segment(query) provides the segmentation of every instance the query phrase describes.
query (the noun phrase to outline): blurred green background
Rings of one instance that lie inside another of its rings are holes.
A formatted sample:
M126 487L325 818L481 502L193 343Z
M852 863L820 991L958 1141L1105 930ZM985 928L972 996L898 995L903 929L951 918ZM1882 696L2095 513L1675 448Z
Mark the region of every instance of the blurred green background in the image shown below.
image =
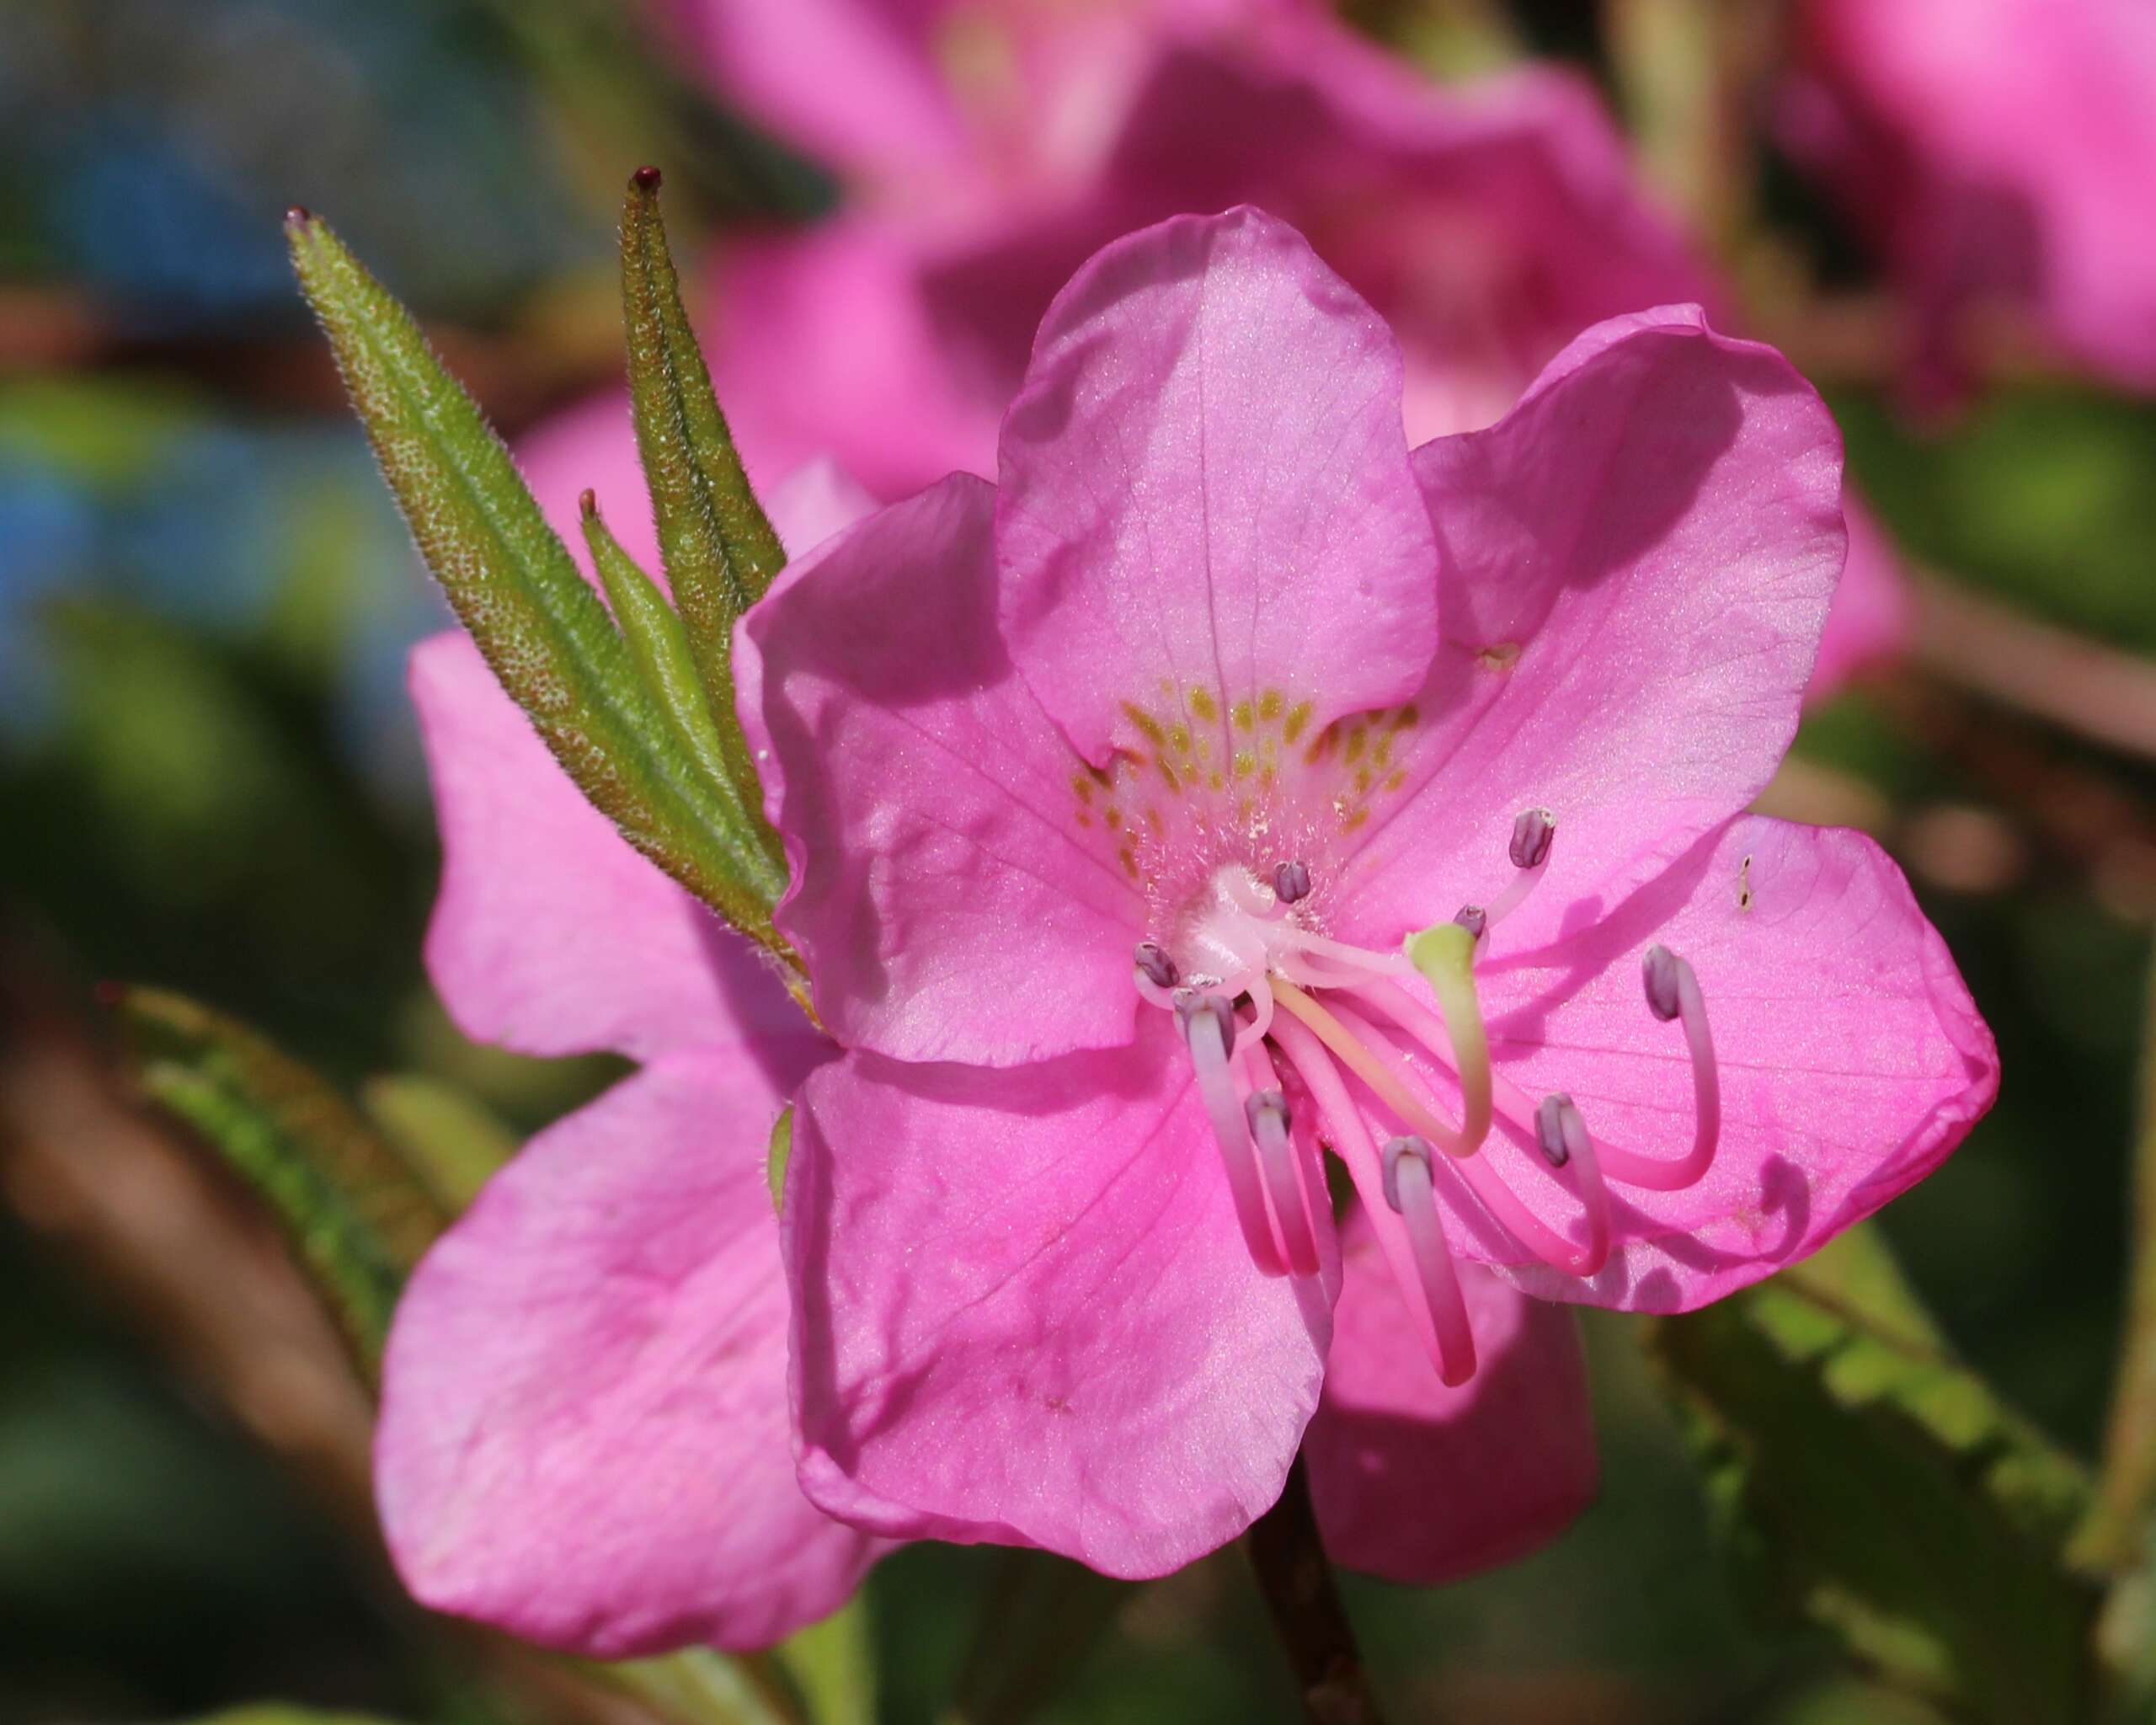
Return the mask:
M540 1066L463 1044L430 997L418 958L436 859L401 659L441 618L286 275L276 215L293 201L320 208L435 330L448 358L510 434L611 375L618 352L610 227L622 168L662 156L682 227L807 216L825 194L818 174L684 93L613 7L574 0L103 0L67 5L0 8L0 1722L188 1717L265 1697L434 1720L503 1717L487 1654L403 1603L349 1498L350 1410L247 1206L127 1098L94 993L112 977L174 986L254 1022L346 1086L387 1071L439 1076L529 1130L606 1081L601 1063ZM1919 658L1817 712L1801 738L1795 807L1871 825L1905 862L1998 1035L2007 1081L1998 1108L1943 1172L1892 1207L1884 1226L1956 1345L2023 1410L2078 1452L2095 1447L2122 1300L2127 1167L2156 868L2152 766L1958 687ZM1350 1583L1348 1600L1381 1683L1409 1719L1685 1721L1919 1717L1837 1675L1819 1639L1752 1619L1710 1543L1700 1489L1623 1319L1589 1322L1607 1480L1599 1504L1557 1546L1513 1569L1438 1594ZM1947 427L1912 428L1874 379L1828 379L1859 476L1899 541L1957 587L2134 654L2156 654L2156 410L2053 385L2000 388ZM1239 1553L1123 1595L1048 1718L1145 1721L1290 1717L1288 1681ZM932 1719L985 1605L1027 1559L920 1547L884 1565L868 1589L885 1717ZM1587 8L1522 7L1522 26L1612 80ZM1775 178L1783 231L1828 266L1846 254L1833 224ZM1417 8L1386 7L1374 21L1405 38ZM247 1315L218 1336L223 1298Z

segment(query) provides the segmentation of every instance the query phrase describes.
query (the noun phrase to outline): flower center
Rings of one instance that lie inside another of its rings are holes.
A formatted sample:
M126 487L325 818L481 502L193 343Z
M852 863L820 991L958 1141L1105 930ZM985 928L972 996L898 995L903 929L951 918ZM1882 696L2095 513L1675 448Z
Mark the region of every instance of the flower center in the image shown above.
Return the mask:
M1485 904L1463 905L1453 919L1413 933L1390 953L1350 945L1326 935L1309 908L1319 884L1302 858L1281 858L1267 876L1243 862L1221 864L1134 955L1134 982L1145 1000L1176 1015L1226 1172L1239 1222L1254 1260L1267 1274L1315 1274L1331 1215L1319 1150L1328 1147L1347 1164L1443 1381L1464 1383L1476 1370L1474 1338L1438 1204L1474 1204L1518 1242L1524 1258L1585 1279L1600 1273L1611 1251L1610 1181L1657 1191L1682 1190L1706 1172L1719 1135L1719 1084L1703 995L1689 964L1659 944L1642 956L1646 1007L1657 1020L1680 1024L1691 1059L1695 1127L1690 1151L1678 1158L1649 1156L1593 1136L1578 1104L1562 1092L1533 1099L1492 1067L1474 966L1491 933L1526 900L1546 871L1556 831L1549 811L1530 809L1517 820L1508 850L1513 874ZM1481 1151L1498 1121L1530 1147L1579 1210L1569 1229L1552 1227ZM1282 1073L1290 1075L1310 1108L1290 1110ZM1395 1129L1380 1151L1369 1123L1373 1116ZM1449 1081L1451 1100L1440 1099L1432 1071Z

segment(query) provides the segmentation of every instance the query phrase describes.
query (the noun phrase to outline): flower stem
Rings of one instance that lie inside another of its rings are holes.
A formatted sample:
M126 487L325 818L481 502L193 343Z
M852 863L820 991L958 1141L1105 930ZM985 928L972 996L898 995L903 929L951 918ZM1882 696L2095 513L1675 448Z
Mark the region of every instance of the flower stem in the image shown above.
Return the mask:
M1297 1454L1279 1500L1252 1525L1246 1538L1249 1555L1273 1623L1299 1685L1306 1716L1313 1725L1380 1725L1381 1716L1321 1541L1303 1457Z

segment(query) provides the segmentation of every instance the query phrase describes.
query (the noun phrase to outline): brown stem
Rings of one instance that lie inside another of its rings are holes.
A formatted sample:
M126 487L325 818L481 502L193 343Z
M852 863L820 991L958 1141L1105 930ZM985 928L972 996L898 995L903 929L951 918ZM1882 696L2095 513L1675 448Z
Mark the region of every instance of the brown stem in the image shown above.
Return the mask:
M1314 1725L1381 1725L1381 1716L1351 1628L1338 1596L1318 1530L1303 1457L1296 1455L1279 1500L1252 1525L1246 1538L1249 1554L1274 1627L1297 1678L1307 1717Z

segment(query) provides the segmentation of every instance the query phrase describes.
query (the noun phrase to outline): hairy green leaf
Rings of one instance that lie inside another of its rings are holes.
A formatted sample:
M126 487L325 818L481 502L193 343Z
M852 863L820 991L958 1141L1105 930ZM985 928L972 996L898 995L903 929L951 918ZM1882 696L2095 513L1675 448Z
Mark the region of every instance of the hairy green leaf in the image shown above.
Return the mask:
M622 228L622 278L632 411L638 446L654 511L664 569L737 785L753 804L755 772L734 713L730 657L733 622L770 585L786 560L779 538L751 489L712 386L707 366L686 315L659 206L659 172L647 167L633 176L627 189Z
M414 320L318 218L294 211L286 223L291 255L302 286L335 351L346 386L422 554L504 686L525 710L572 778L638 849L750 935L782 951L768 915L786 880L755 808L734 784L715 784L678 741L601 604L550 528L478 407L436 360Z
M719 728L713 718L682 621L658 585L622 547L598 514L594 493L586 490L580 503L585 540L620 628L644 681L658 697L678 738L718 785L729 783L732 772Z
M2065 1563L2067 1545L2089 1499L2083 1470L1998 1402L1983 1382L1951 1357L1878 1238L1860 1230L1810 1263L1691 1315L1657 1321L1650 1343L1705 1472L1710 1498L1743 1575L1764 1607L1825 1626L1879 1675L1969 1717L2004 1722L2084 1716L2095 1590Z
M135 987L123 991L119 1002L141 1084L152 1098L189 1124L227 1166L269 1204L320 1297L342 1327L356 1361L371 1381L402 1280L449 1218L395 1152L327 1081L238 1022L176 994Z

